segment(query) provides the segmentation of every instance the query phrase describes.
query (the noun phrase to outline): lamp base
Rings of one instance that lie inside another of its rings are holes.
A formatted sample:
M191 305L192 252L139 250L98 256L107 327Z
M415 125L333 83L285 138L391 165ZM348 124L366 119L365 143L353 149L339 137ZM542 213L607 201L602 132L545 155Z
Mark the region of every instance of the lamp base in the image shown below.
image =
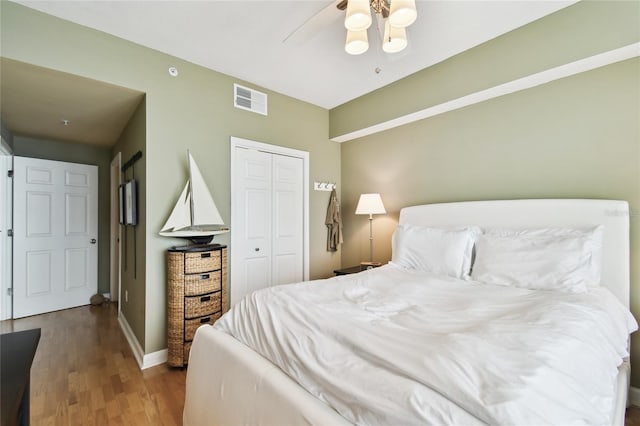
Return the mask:
M360 265L361 272L362 271L375 268L381 266L382 264L378 262L361 262Z

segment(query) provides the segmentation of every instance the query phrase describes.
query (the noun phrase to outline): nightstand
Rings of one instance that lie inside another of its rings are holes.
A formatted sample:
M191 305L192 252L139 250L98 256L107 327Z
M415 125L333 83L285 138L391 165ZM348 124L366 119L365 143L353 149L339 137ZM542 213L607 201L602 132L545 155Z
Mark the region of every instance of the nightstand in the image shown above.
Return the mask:
M381 266L381 264L375 264L367 265L361 264L363 265L358 265L350 267L338 269L333 271L334 272L336 276L345 275L356 273L358 273L365 270L374 268L375 267Z
M175 247L168 250L167 259L167 279L168 283L167 308L167 327L168 331L167 340L168 349L167 364L171 366L182 367L188 363L190 348L196 329L203 324L212 324L229 309L227 274L227 249L225 245L214 244L210 245Z

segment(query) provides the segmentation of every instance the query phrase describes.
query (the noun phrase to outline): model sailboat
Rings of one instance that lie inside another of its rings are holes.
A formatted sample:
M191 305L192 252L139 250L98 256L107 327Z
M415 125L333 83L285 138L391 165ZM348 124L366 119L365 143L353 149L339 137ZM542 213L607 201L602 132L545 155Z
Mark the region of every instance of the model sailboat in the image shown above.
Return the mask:
M189 151L188 152L189 178L167 221L160 232L161 236L186 238L197 244L207 244L218 234L229 232L229 228L225 226L218 210L199 169Z

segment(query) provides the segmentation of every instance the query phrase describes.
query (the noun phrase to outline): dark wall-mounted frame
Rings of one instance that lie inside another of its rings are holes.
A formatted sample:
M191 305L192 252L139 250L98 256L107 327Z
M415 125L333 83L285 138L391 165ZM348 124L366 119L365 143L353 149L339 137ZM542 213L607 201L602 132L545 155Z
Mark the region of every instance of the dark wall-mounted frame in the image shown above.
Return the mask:
M125 225L125 201L124 203L125 197L125 184L121 184L119 187L118 191L119 203L119 222L121 225Z
M126 177L127 170L131 169L132 179L125 182L121 187L120 197L121 203L121 224L133 226L131 228L125 228L124 237L124 269L127 270L127 234L129 229L132 231L133 239L133 257L134 263L133 274L134 280L137 276L137 260L136 255L137 251L136 244L137 239L136 237L137 233L134 227L138 224L137 197L137 182L135 179L135 170L134 166L136 162L142 158L142 152L138 151L122 166L121 170Z

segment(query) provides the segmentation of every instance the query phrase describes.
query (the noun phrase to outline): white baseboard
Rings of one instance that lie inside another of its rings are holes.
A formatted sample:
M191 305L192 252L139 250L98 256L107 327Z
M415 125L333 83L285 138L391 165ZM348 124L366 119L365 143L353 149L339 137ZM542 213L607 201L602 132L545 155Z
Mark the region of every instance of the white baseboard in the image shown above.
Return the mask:
M635 387L631 386L629 390L628 401L629 405L634 405L640 407L640 388Z
M159 365L167 362L168 356L168 349L162 349L164 350L157 351L149 354L145 354L143 358L143 365L140 369L144 369Z
M145 354L141 346L126 319L121 312L118 316L118 321L125 337L127 340L135 358L141 370L165 363L167 361L168 353L167 349L154 352L149 354Z
M123 314L119 313L118 317L118 321L125 337L127 340L135 358L140 368L142 369L143 362L144 352L141 346L131 328Z

